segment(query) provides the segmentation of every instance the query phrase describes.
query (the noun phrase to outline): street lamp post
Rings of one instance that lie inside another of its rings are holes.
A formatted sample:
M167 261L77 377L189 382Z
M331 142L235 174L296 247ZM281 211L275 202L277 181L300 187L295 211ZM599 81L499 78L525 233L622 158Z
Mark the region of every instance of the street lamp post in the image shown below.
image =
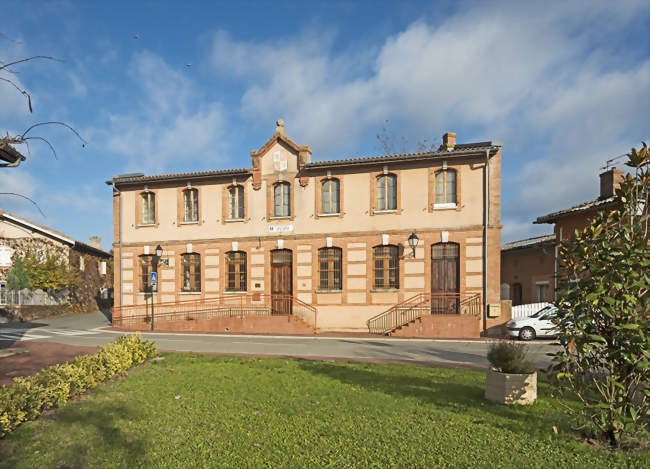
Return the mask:
M157 272L158 262L162 256L163 252L162 246L158 245L155 250L155 254L153 255L152 264L152 273L156 271L156 277L155 275L156 282L150 281L151 299L152 310L151 323L151 330L154 331L154 287L157 287Z

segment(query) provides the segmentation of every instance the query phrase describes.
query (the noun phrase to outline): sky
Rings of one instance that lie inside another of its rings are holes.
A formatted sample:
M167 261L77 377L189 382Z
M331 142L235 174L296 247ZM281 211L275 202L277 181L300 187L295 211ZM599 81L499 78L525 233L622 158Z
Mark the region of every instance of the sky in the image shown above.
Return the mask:
M0 80L0 133L20 134L37 122L62 121L77 129L87 145L64 127L53 125L34 128L28 135L46 138L56 150L56 157L44 141L32 140L20 167L0 169L0 192L17 192L37 202L0 194L0 208L84 241L98 234L106 251L112 244L112 190L104 183L114 175L131 172L150 174L250 167L250 151L263 145L275 130L275 120L284 117L287 136L313 150L312 161L384 154L378 134L389 135L396 151L415 151L418 141L439 145L443 132L456 132L458 143L490 140L503 142L502 177L502 242L551 233L553 225L532 225L535 218L599 196L599 173L607 161L650 139L650 1L445 2L373 1L174 2L64 1L39 2L2 0L3 25L0 29L0 60L7 62L39 54L55 57L61 61L35 60L15 66L13 75L0 74L30 91L34 111L30 114L24 95Z

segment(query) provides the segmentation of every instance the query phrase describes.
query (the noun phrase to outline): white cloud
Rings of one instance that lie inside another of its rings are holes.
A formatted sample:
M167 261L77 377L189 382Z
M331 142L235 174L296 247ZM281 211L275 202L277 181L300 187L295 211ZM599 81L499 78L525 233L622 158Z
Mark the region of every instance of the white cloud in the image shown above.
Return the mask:
M538 216L598 196L598 169L607 158L620 154L639 142L650 130L650 61L636 61L634 46L641 38L625 45L608 43L610 37L619 39L640 14L648 13L648 5L641 2L623 2L614 9L606 2L572 3L560 6L514 3L497 10L493 4L473 4L436 26L420 20L388 39L378 48L357 53L370 67L345 66L352 61L349 52L333 52L331 36L301 35L272 44L234 40L224 32L214 34L211 59L217 73L235 75L246 87L241 99L241 111L252 120L268 120L281 115L286 118L288 133L301 143L313 146L315 160L350 147L347 141L379 129L385 119L401 123L407 137L432 137L424 132L471 128L474 135L459 135L459 140L493 137L504 142L504 187L510 197L504 198L503 223L514 227L504 230L504 236L537 234L541 228L528 224Z
M203 95L193 81L167 64L161 57L149 52L135 54L129 67L128 76L142 92L133 105L133 112L108 115L107 130L89 129L89 135L95 144L99 143L109 151L128 157L127 170L160 171L172 164L187 163L200 164L208 159L213 160L223 147L220 138L223 132L224 120L221 103L212 101L203 102Z

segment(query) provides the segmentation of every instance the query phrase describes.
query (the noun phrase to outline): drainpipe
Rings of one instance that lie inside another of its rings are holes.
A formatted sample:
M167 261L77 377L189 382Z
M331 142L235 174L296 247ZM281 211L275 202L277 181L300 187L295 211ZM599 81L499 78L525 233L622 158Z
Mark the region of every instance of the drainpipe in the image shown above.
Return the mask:
M488 237L489 215L489 160L490 150L488 149L485 154L484 185L484 219L483 242L483 309L484 331L486 331L488 310L488 301L487 297L488 289Z

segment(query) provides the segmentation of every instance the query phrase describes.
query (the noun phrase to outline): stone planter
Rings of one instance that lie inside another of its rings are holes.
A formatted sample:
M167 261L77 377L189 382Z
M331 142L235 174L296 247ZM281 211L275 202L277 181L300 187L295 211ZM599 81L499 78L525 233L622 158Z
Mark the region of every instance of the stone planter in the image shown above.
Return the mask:
M531 404L537 399L537 372L526 374L517 374L501 373L491 368L487 370L486 379L486 388L485 395L486 399L499 402L505 404Z

